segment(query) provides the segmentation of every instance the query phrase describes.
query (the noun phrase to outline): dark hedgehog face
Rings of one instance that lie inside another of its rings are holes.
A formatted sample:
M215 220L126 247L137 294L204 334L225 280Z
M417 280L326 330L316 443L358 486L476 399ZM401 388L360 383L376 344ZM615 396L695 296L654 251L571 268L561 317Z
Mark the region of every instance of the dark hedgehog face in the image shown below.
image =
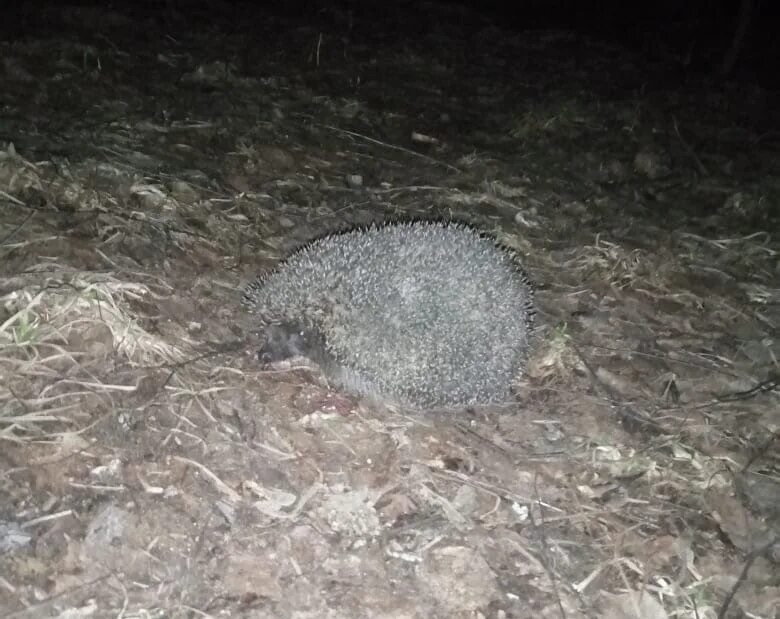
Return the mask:
M309 357L315 343L314 338L304 330L295 325L288 324L270 325L264 330L265 341L258 353L258 359L265 364L288 359L299 356Z

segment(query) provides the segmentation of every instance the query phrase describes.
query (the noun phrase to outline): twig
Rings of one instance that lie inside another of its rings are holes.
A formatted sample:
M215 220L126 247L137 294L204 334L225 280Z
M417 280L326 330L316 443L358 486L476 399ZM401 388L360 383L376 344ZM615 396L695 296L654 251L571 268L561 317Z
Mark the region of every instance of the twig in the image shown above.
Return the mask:
M190 465L196 468L208 479L213 483L216 488L230 500L235 503L239 503L241 499L241 496L231 488L209 469L202 464L191 459L178 456L174 456L174 459L184 464Z
M780 387L780 378L772 378L761 382L752 388L747 390L720 395L715 396L716 400L720 402L729 402L747 399L762 393L773 391L779 387Z
M699 172L703 176L710 176L708 170L704 165L691 147L687 143L683 138L679 130L678 124L675 117L673 121L674 125L674 128L678 138L684 147L688 152L695 162Z
M571 338L569 338L569 344L586 368L590 379L597 392L604 393L618 415L620 421L628 432L634 432L642 429L649 432L665 434L665 432L662 425L645 415L640 414L629 405L621 402L616 392L599 378L595 370L589 360L585 357Z
M450 164L420 153L410 149L378 140L362 134L330 125L325 125L317 124L317 126L347 135L359 138L367 142L379 145L411 155L425 160L437 165L443 166L452 171L457 173L461 173L460 169Z
M27 223L35 214L36 212L35 210L31 210L23 221L5 237L0 241L0 246L2 246L14 237Z
M84 583L64 590L54 595L18 611L4 612L0 615L0 619L20 619L24 617L44 616L40 613L55 601L84 590L111 577L114 573L108 573Z
M743 567L742 571L723 602L717 616L718 619L724 619L730 604L739 588L746 578L749 570L755 560L766 552L776 543L780 540L780 537L775 537L766 544L755 549L749 554Z

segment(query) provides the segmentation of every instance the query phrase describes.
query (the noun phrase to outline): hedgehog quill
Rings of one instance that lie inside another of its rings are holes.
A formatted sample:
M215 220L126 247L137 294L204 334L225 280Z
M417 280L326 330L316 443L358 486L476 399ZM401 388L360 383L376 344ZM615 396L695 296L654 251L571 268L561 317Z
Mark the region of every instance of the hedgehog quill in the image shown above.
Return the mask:
M262 361L274 361L301 355L318 364L329 382L347 391L380 402L422 409L460 407L511 401L511 386L521 371L529 348L534 316L533 289L514 252L499 245L496 240L464 224L417 221L373 226L325 236L292 253L275 270L251 283L244 292L243 303L257 318L266 340L258 355Z

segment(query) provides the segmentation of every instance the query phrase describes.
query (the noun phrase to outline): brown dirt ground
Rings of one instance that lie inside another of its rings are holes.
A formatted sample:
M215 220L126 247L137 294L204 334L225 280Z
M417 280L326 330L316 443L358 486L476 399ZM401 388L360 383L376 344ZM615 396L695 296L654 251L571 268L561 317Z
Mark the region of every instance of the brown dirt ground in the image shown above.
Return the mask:
M328 8L308 16L261 15L218 5L208 14L122 12L86 6L53 8L25 18L40 25L1 42L0 153L0 617L510 618L541 617L778 617L780 299L778 134L766 131L780 107L758 88L667 79L674 69L567 32L510 33L470 12L425 4L414 15L390 8L381 18ZM380 409L328 389L314 367L263 370L254 359L252 325L238 303L242 286L302 242L328 230L390 217L445 217L473 222L519 251L538 287L540 333L515 406L442 415Z

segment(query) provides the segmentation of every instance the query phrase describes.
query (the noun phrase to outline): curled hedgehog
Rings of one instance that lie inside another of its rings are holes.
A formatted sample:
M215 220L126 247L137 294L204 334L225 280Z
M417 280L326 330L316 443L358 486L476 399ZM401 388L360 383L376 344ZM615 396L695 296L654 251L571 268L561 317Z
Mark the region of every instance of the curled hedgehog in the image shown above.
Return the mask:
M519 375L528 352L534 316L533 289L515 253L467 224L418 221L371 226L324 236L295 251L274 270L247 286L242 302L257 318L266 340L258 356L268 362L301 355L318 364L330 382L351 393L378 401L421 409L461 407L510 401L513 382Z

